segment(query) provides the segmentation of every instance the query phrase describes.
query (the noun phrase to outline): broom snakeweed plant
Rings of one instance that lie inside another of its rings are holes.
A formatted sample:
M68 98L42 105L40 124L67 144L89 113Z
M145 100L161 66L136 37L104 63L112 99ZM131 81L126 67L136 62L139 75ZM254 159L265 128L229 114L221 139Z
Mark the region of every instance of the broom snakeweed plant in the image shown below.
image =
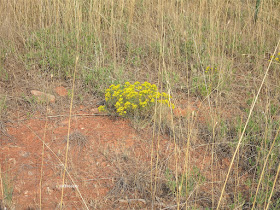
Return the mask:
M106 90L105 95L105 105L97 107L100 112L116 112L119 116L128 117L136 114L143 117L148 116L151 112L156 103L166 105L169 107L175 108L175 105L172 103L170 101L171 96L164 92L160 93L157 86L148 82L145 82L141 84L138 81L133 84L127 82L123 85L120 84L116 85L112 85Z

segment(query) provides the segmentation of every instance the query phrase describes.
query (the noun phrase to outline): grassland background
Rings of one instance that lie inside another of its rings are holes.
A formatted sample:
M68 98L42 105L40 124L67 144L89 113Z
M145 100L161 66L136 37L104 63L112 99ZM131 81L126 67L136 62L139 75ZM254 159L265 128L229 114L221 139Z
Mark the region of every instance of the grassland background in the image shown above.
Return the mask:
M225 120L216 113L210 112L212 119L206 126L199 126L208 142L222 143L227 142L228 151L232 155L242 129L248 116L250 107L260 86L271 57L279 40L280 18L280 2L276 0L260 1L257 20L254 20L256 4L255 0L238 0L232 1L210 0L185 1L181 0L130 0L111 1L83 0L49 0L43 1L21 0L16 1L2 0L0 4L0 113L3 117L13 99L10 89L17 87L29 89L35 88L50 91L53 82L71 85L75 69L75 59L79 57L76 72L76 80L78 91L74 99L83 102L87 94L102 97L106 88L111 84L118 84L127 81L146 81L158 84L163 90L170 91L174 96L175 102L192 97L198 98L210 107L221 108L225 107L235 114L230 120ZM257 197L256 207L261 208L267 205L269 194L274 189L271 206L277 209L280 202L279 198L280 189L278 180L276 187L272 187L279 162L279 151L280 140L278 136L280 92L280 62L273 61L246 130L244 139L240 149L240 165L252 175L247 198L237 192L232 203L227 203L229 207L252 207L253 199ZM259 180L261 181L259 192L256 196L256 187ZM266 173L264 177L260 178L263 167ZM25 96L17 96L18 103ZM264 167L264 161L268 156L268 164ZM271 154L267 156L270 147L273 146ZM208 207L216 207L217 202ZM214 155L217 148L212 147ZM275 144L271 145L275 138ZM279 47L276 52L280 52Z

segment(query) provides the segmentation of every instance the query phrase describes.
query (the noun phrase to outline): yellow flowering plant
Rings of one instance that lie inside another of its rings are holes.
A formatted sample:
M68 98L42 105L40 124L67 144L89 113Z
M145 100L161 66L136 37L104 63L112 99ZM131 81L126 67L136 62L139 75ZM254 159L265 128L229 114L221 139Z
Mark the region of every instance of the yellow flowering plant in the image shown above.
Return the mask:
M142 115L147 115L152 110L156 103L160 104L161 103L170 107L175 108L174 104L170 102L171 96L164 92L160 93L157 86L148 82L143 82L145 83L140 84L140 82L136 82L133 84L127 82L124 84L112 85L106 90L105 95L105 100L106 102L104 106L99 106L99 111L102 112L108 111L111 112L116 112L120 116L131 116L134 114Z
M272 58L275 62L280 63L280 52L277 52L279 53L275 56L271 56L271 60Z
M208 74L212 74L217 72L217 67L213 67L207 66L205 70L205 73Z

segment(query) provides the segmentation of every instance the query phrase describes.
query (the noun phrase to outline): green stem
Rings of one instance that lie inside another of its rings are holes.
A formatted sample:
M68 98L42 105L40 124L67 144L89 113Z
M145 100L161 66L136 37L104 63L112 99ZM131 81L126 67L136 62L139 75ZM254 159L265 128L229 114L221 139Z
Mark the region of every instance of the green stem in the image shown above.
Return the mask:
M255 24L257 21L259 9L260 4L261 0L256 0L256 5L254 19Z

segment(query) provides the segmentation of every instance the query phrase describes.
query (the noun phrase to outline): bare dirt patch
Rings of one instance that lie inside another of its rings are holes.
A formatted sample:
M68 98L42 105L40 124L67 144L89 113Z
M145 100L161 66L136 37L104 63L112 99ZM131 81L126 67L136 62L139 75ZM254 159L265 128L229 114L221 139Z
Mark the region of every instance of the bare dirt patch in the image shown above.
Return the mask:
M67 138L68 125L68 121L67 117L58 117L46 120L41 115L41 119L33 119L17 124L8 124L7 133L15 139L10 143L2 144L1 151L1 159L3 170L9 173L9 177L13 179L14 189L13 199L17 206L26 207L30 206L37 208L38 204L39 188L43 140L48 147L45 147L43 172L42 187L42 205L46 208L53 208L58 204L61 191L63 165L66 146L65 138ZM78 194L74 188L78 187L80 191L86 200L92 200L104 198L104 196L112 186L114 177L113 174L114 166L106 157L108 153L125 153L128 148L130 148L130 152L140 150L140 155L143 152L137 143L137 137L134 130L129 125L129 123L123 120L115 120L104 117L96 116L89 117L77 116L72 118L71 130L75 132L70 135L68 171L73 177L76 183L72 183L67 177L65 185L65 205L81 205ZM53 152L48 149L49 147Z
M63 204L66 209L77 209L84 205L81 196L89 208L149 208L151 204L150 188L151 160L151 152L152 144L156 152L157 139L160 141L159 158L158 180L159 188L167 200L163 202L166 207L175 202L169 186L165 186L167 178L164 174L167 169L175 173L176 157L177 157L178 172L184 174L184 148L177 148L177 156L174 151L175 147L171 138L167 136L155 136L153 145L152 131L148 129L139 132L133 128L128 120L106 116L99 116L95 113L76 110L73 114L71 121L71 127L69 135L69 149L67 169L71 177L67 174L64 186L62 182L63 167L67 142L69 118L67 114L47 117L37 114L30 119L6 124L6 136L2 135L0 160L3 174L7 174L13 189L13 197L11 206L22 209L27 208L38 208L40 201L40 180L42 168L42 205L43 209L56 209L60 203L62 187L64 190ZM210 170L211 162L211 156L206 146L190 149L190 168L198 168L205 180L200 186L205 191L209 191L210 187L207 183L213 180L213 173L217 188L221 186L219 182L223 177L228 166L228 160L213 165L212 175ZM43 140L45 143L43 161L43 169L42 166ZM164 193L164 187L168 188Z

